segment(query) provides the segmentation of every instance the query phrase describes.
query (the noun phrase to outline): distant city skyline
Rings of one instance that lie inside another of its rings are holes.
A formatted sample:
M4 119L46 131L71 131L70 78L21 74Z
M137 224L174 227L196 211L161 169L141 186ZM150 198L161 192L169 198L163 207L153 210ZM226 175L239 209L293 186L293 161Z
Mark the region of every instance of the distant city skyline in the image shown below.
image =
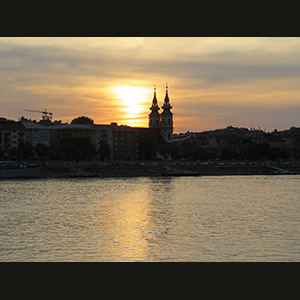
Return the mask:
M99 124L109 124L114 121L121 125L148 127L148 117L153 97L153 88L156 83L158 106L163 106L166 82L168 82L170 100L174 117L174 133L194 131L212 130L229 126L252 128L259 127L268 131L288 129L293 126L299 127L300 103L300 37L269 38L265 37L203 37L85 37L78 38L48 37L1 37L0 42L0 117L16 120L23 117L39 120L41 115L23 110L47 110L53 113L53 120L70 121L79 116L88 116Z

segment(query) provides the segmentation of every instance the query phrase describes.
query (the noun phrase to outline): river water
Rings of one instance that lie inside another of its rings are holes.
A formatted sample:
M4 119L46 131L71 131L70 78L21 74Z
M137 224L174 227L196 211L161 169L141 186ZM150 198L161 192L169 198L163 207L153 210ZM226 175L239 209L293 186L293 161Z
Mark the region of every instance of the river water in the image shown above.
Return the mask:
M216 176L163 178L159 177L119 178L44 179L28 180L0 180L0 261L300 261L300 175L283 175L281 176Z

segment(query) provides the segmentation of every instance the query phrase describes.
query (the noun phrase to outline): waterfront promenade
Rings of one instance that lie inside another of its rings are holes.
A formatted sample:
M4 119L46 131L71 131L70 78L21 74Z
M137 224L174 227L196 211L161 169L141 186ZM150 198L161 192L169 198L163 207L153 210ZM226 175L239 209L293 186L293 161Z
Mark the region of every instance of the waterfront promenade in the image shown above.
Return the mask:
M101 162L97 161L91 162L73 162L68 161L64 162L50 162L42 164L41 175L42 178L53 178L94 176L101 177L116 177L161 176L162 172L170 171L185 172L187 171L196 172L200 175L268 175L293 174L300 174L300 162L255 162L217 161L204 162L186 161L160 161L138 162Z

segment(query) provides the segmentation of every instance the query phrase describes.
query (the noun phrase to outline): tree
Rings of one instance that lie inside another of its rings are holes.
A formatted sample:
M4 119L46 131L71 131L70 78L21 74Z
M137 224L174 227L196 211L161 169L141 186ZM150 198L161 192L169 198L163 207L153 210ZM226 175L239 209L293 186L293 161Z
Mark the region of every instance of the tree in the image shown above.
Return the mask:
M80 117L78 117L72 120L71 123L72 124L93 124L94 122L94 120L88 117L82 116Z
M139 149L139 155L142 160L154 160L156 156L155 153L155 142L153 138L152 137L142 136L141 138L140 136Z
M67 141L62 143L62 148L60 154L61 158L65 160L80 160L80 155L76 146L71 143Z
M221 155L221 159L225 160L236 159L237 157L237 152L234 146L228 146L230 145L223 147L220 149Z
M26 158L31 157L33 156L33 152L34 148L33 147L29 141L24 141L26 142L19 143L18 147L21 154L21 159L23 155L23 159L28 159Z
M59 159L70 160L88 160L92 158L96 153L96 149L95 145L91 142L89 138L85 137L68 137L61 140L61 146L58 153L58 157Z
M111 152L110 146L108 145L107 141L101 140L99 141L100 149L98 150L98 154L101 160L107 159L110 156Z
M38 143L37 145L36 143L36 146L34 150L35 150L36 155L40 157L44 157L49 156L49 147L42 143Z
M9 151L11 158L17 158L15 157L20 156L20 152L18 148L16 147L12 147L12 149L11 147Z

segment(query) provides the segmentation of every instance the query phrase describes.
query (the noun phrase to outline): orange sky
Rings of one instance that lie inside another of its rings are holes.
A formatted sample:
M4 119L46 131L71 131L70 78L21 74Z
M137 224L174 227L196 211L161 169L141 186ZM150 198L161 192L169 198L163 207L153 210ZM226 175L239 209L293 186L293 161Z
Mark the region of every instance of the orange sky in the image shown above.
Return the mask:
M65 122L82 115L88 116L94 119L95 123L106 124L114 123L148 127L148 116L153 96L153 87L156 83L158 103L162 107L165 94L165 86L168 81L170 99L174 116L174 132L199 131L223 128L230 125L240 127L260 127L269 131L276 129L287 129L293 126L299 127L300 101L300 87L299 83L300 69L300 38L249 38L154 37L54 38L16 38L0 37L0 116L16 120L22 116L38 120L42 115L24 111L24 109L47 110L53 113L53 118Z

